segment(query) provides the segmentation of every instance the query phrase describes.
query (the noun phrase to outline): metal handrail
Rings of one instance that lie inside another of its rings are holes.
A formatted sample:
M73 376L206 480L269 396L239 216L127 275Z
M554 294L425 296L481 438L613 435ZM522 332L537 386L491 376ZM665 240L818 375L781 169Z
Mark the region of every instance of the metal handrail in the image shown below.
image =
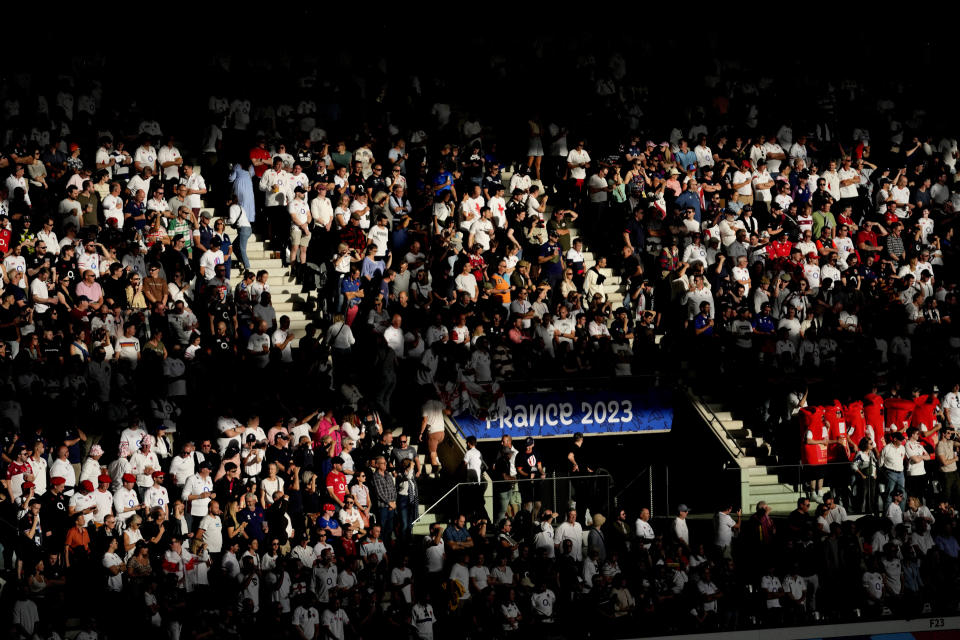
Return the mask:
M434 507L447 498L450 494L459 489L460 485L476 485L481 483L479 482L467 482L465 483L457 483L454 485L444 494L431 505L425 509L423 513L418 515L411 524L412 525L418 524L419 520L431 512Z
M614 500L618 500L620 496L624 493L641 477L652 470L652 464L643 470L639 473L622 488L619 492L614 495Z
M705 412L709 413L708 425L716 423L727 437L726 442L721 443L728 447L730 442L736 449L736 453L735 458L746 457L746 453L736 441L736 437L732 436L723 423L705 401L700 398L690 387L687 387L687 394L698 402Z
M481 484L487 484L494 485L500 483L540 482L549 481L554 482L560 480L581 480L590 477L604 477L609 478L612 483L613 475L605 471L584 475L572 475L556 476L540 478L518 478L514 480L493 480L491 477L486 483L482 480L475 482L459 482L455 484L446 492L441 497L436 500L412 521L411 526L416 524L425 516L430 513L442 502L455 491L459 490L460 486L475 486Z

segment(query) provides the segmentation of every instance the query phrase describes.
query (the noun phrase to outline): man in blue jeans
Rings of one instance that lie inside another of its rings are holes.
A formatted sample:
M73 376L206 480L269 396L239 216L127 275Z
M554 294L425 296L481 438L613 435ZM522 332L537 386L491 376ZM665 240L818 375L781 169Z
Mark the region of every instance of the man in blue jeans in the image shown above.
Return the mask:
M879 465L882 471L884 498L884 513L892 501L892 493L896 490L905 491L904 464L906 453L903 433L893 432L890 436L890 440L881 451Z
M378 456L375 461L375 470L373 474L373 486L375 494L375 502L377 522L381 527L384 542L389 542L393 535L394 517L396 510L397 493L395 479L392 473L387 472L387 464L385 456Z

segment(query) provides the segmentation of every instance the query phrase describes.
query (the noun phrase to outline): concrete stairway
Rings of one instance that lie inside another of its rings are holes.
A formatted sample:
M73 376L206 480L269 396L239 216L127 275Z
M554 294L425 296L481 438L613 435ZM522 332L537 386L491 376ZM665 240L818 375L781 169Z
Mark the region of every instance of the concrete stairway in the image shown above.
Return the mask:
M268 243L255 233L250 238L247 245L247 252L251 270L255 273L261 270L267 270L269 274L268 283L274 307L278 318L283 315L289 316L291 321L291 330L295 336L292 346L296 348L307 324L314 320L314 316L308 316L304 309L309 297L303 291L302 285L298 285L290 276L290 270L280 258L274 257L276 253L268 247ZM231 271L231 288L242 280L242 271L234 267ZM213 213L216 217L217 211L208 208Z
M773 509L773 513L783 515L795 510L797 500L802 494L798 481L798 468L794 466L778 466L778 459L769 443L754 434L723 405L711 402L711 398L702 398L688 390L687 395L694 408L727 451L740 471L740 504L746 513L752 512L759 501L766 501Z

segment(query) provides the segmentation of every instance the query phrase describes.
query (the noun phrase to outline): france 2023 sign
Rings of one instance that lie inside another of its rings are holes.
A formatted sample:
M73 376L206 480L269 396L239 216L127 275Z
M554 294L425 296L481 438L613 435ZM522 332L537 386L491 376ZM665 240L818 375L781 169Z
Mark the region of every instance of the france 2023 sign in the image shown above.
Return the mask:
M466 437L472 435L481 440L495 440L506 434L516 437L563 437L579 432L586 434L647 433L661 433L671 430L673 418L672 396L667 390L655 389L635 393L607 391L581 392L509 394L497 413L484 419L464 414L455 418Z

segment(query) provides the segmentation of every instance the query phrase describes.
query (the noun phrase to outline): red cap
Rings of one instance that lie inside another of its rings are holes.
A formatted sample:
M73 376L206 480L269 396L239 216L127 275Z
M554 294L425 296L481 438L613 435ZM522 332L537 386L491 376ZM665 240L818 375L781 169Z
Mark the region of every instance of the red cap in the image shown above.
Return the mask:
M806 257L809 258L817 258L818 256L819 255L815 252L809 252Z
M86 491L88 492L92 492L95 488L92 482L88 480L85 480L80 483L81 488Z
M102 474L98 476L98 483L105 483L109 484L113 481L112 480L110 476L106 474Z
M127 473L122 475L122 481L125 483L132 483L136 482L136 478L137 477L132 474Z
M22 489L27 490L33 488L35 488L35 484L31 481L27 481L22 484Z
M152 478L156 479L157 478L161 478L165 477L165 475L163 471L156 471L152 473Z
M324 511L335 511L336 509L335 505L331 503L326 503L324 506Z
M62 477L58 476L51 478L51 485L56 486L61 485L65 485L66 480Z

